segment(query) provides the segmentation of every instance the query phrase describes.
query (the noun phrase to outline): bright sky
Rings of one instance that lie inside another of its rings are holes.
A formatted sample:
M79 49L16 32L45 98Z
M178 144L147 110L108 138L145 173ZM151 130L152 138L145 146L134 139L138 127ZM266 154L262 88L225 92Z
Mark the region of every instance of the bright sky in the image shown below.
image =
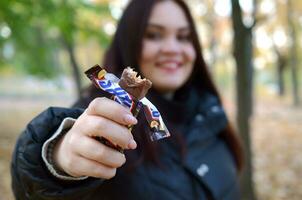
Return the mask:
M231 15L231 4L230 0L216 0L215 3L215 11L217 15L226 17ZM264 0L260 2L259 3L259 11L262 13L269 14L274 12L275 10L275 6L273 0ZM253 0L239 0L240 5L242 9L245 13L251 13L253 10Z
M231 0L214 0L215 4L214 9L217 15L225 17L230 16L231 12ZM111 1L110 2L110 7L112 11L113 17L117 18L118 19L122 12L122 8L130 1L128 0L113 0ZM274 12L275 9L273 0L262 0L259 4L259 10L261 13L265 13L267 14L273 12ZM244 12L247 13L251 13L253 10L253 0L239 0L240 5ZM199 14L206 14L206 8L202 1L197 1L191 0L192 3L197 4L193 7L201 13Z
M225 17L230 16L231 12L231 4L230 0L216 0L215 2L215 6L214 8L217 15ZM249 13L251 13L253 9L253 1L251 0L239 0L240 5L244 12Z

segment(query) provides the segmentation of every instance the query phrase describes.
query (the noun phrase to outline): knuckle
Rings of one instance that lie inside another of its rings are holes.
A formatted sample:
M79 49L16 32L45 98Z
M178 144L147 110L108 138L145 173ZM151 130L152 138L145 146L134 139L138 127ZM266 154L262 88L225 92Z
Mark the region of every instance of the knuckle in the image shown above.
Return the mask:
M92 116L94 117L90 117L86 119L83 123L83 127L85 127L85 129L93 132L98 132L103 129L106 128L106 124L107 124L105 119L101 117L96 117ZM88 127L90 128L87 128Z
M91 117L87 117L84 121L83 119L82 125L83 123L83 127L85 127L89 130L92 130L90 129L97 125Z
M96 98L95 99L95 100L97 104L98 105L99 105L109 100L105 97L98 97Z
M121 117L123 113L128 113L126 108L120 104L116 102L114 102L115 106L113 108L113 112L117 114L117 115L121 115Z
M68 141L66 141L68 148L72 151L74 151L78 145L76 144L79 144L79 137L80 139L79 135L75 134L70 134L68 138L65 139Z
M97 99L95 99L91 101L88 107L88 110L92 110L96 107L97 101Z
M71 131L79 133L81 133L86 132L84 131L88 129L86 128L88 123L89 123L89 119L88 121L89 117L86 115L81 115L75 122L71 129Z
M94 110L95 109L106 101L108 99L105 97L98 97L96 98L90 102L89 106L89 110L90 109Z
M95 129L99 131L107 128L108 124L108 123L106 119L102 117L98 117L97 120L91 120L91 126L94 126Z
M102 146L97 150L96 154L96 158L97 156L98 160L102 160L106 155L106 151L104 146Z

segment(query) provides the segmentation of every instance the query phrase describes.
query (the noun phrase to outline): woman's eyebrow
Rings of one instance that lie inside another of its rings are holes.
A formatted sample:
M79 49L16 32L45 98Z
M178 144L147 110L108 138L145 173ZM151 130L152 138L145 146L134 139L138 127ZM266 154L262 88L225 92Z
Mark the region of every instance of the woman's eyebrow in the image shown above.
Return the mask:
M146 26L149 28L154 28L162 30L166 29L165 28L165 26L157 24L151 23L150 23ZM190 31L190 30L189 26L183 26L185 27L181 27L176 30L183 32L184 31Z
M162 29L160 30L164 29L164 26L163 26L156 24L149 23L147 26L149 28L151 28Z

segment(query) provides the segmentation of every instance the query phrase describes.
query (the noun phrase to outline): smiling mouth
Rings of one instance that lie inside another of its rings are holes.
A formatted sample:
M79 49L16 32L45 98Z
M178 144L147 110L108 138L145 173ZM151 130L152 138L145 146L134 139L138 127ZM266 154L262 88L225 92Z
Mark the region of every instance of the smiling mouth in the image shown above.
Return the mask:
M181 66L181 63L177 62L170 62L166 61L168 62L160 62L156 63L156 67L157 67L165 71L170 72L174 72L178 70Z

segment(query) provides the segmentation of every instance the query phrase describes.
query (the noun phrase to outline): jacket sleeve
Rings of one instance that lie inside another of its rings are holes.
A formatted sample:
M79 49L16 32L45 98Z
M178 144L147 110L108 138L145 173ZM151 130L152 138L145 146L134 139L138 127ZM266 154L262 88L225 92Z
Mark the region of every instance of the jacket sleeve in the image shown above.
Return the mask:
M68 117L77 118L84 111L81 109L75 109L57 108L51 107L39 115L30 122L22 133L17 141L13 155L11 166L12 184L13 192L17 200L37 200L35 199L44 200L50 200L54 199L58 200L81 199L89 199L89 194L101 185L103 181L99 179L91 178L81 181L67 181L58 179L51 174L44 163L41 156L42 146L45 141L52 136L63 120L64 118Z

